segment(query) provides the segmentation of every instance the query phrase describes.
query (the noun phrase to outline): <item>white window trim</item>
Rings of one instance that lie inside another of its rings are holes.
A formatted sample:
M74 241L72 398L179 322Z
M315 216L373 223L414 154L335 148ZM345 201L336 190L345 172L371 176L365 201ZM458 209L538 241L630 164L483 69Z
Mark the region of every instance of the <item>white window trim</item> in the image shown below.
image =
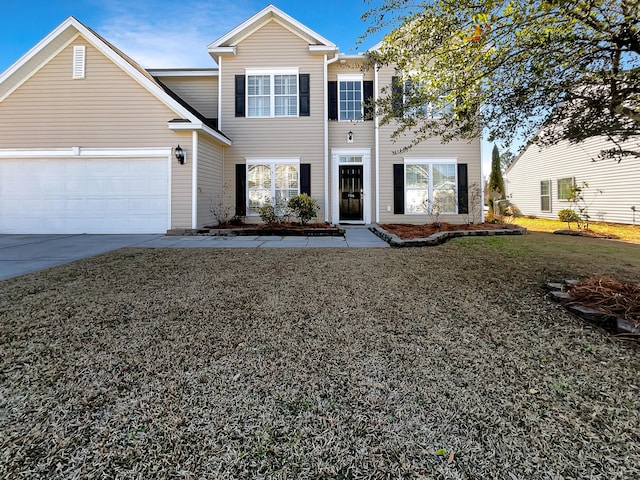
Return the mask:
M259 213L250 211L249 198L248 166L253 165L269 165L271 169L274 180L271 186L272 196L274 196L275 190L275 181L274 170L276 165L298 165L298 195L300 191L300 158L260 158L252 157L250 158L246 158L246 165L247 179L245 196L246 194L246 216L251 217L258 217Z
M560 198L559 196L561 192L560 191L560 186L559 182L562 180L571 180L571 185L574 186L576 185L575 177L573 176L568 176L564 177L560 177L556 178L556 184L557 190L556 195L556 199L561 202L569 202L569 199L565 198Z
M553 188L552 190L553 181L550 179L544 179L540 180L540 185L544 182L548 182L549 189L549 193L545 196L549 196L549 209L547 210L543 210L542 207L542 199L543 195L541 191L540 194L540 211L543 212L548 213L553 211Z
M433 199L433 164L452 164L457 165L459 159L455 158L404 158L404 193L405 215L420 215L425 216L429 214L426 212L411 212L407 211L407 200L406 169L407 165L429 165L429 177L428 190L427 194L429 199ZM442 215L451 215L458 214L459 208L457 197L457 190L454 191L454 200L455 210L452 212L441 212ZM454 170L456 190L458 188L458 174L457 168Z
M406 106L407 102L406 88L406 84L410 81L410 75L417 73L414 71L407 73L403 73L402 78L402 93L403 115L407 118L412 118L417 116L416 112L418 108L424 108L426 105L426 114L425 118L436 119L440 119L444 116L440 114L434 114L434 111L439 111L442 109L434 109L433 102L428 102L420 107L413 107L414 112L407 112ZM442 94L437 97L441 98L447 96L444 94Z
M245 92L246 118L295 118L300 116L300 111L299 100L300 96L299 75L299 67L292 68L264 69L249 68L245 69ZM275 82L274 75L296 75L296 115L275 115ZM269 93L270 101L270 115L266 116L260 115L249 115L249 76L270 76L270 89Z
M362 98L364 95L364 74L337 74L338 93L337 91L338 96L337 100L338 106L338 122L364 122L364 98ZM349 119L341 119L341 113L342 111L340 105L341 105L340 98L340 83L343 82L349 82L347 81L359 82L360 84L361 99L360 102L360 119L353 120Z

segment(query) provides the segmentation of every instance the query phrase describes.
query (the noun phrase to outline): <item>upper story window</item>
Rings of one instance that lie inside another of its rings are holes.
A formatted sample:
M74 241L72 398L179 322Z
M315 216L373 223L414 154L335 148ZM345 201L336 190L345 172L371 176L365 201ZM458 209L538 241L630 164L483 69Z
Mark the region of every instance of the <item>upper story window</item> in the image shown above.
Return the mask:
M298 69L286 69L277 71L247 70L246 81L247 86L246 93L247 107L246 116L255 118L284 117L298 117L299 98Z
M432 101L425 101L420 98L420 84L408 79L402 80L402 77L392 77L392 83L394 107L394 116L401 117L441 118L452 113L455 102L451 100L451 91L444 91Z
M363 116L363 110L362 106L363 100L363 75L338 75L338 89L339 99L338 103L339 109L339 121L354 121L361 120Z

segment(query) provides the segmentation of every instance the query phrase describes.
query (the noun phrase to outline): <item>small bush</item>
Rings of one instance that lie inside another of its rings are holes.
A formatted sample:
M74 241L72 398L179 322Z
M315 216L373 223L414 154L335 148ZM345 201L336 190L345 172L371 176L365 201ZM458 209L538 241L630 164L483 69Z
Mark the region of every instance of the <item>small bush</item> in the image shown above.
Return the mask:
M258 212L260 217L262 221L270 227L273 227L278 221L278 217L275 210L274 206L269 202L265 202L265 204L258 208Z
M316 200L304 193L290 198L287 204L288 208L294 216L298 218L300 224L304 225L313 218L316 218L319 207Z
M560 221L567 223L569 228L571 228L570 225L572 222L578 224L581 220L580 216L572 209L566 208L568 209L563 209L558 212L558 217Z

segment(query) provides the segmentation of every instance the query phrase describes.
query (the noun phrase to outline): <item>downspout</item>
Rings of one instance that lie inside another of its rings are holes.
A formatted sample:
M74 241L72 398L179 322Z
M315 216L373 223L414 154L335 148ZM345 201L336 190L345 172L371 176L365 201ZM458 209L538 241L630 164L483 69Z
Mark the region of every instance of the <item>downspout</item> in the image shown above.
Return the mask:
M324 94L324 169L324 201L325 223L329 223L329 152L328 113L328 65L338 60L339 56L337 52L336 52L334 57L329 60L327 54L324 55L324 84L323 88Z
M222 56L219 55L217 60L218 64L218 129L221 133L222 129L222 88L221 84L222 80Z
M481 217L481 221L482 225L485 221L484 202L484 183L485 185L484 178L483 166L482 151L482 136L479 140L480 150L480 193L481 191L480 197ZM468 179L467 181L468 185L469 183Z
M374 157L375 165L375 188L376 192L375 201L375 223L379 223L379 218L380 212L379 208L380 204L379 189L380 185L379 152L379 117L377 113L377 106L374 115L374 135L375 153ZM376 106L379 98L378 90L379 92L379 78L378 65L377 62L374 66L374 103Z
M198 174L197 176L198 168L198 132L194 130L192 133L192 185L192 229L198 228L197 224L198 216Z

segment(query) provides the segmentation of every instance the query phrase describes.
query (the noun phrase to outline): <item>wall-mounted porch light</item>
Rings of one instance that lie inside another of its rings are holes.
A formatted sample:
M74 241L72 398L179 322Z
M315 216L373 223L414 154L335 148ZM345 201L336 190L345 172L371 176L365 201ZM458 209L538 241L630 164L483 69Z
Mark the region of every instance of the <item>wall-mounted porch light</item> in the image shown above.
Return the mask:
M185 153L183 149L181 148L179 144L178 145L174 150L174 153L175 157L179 164L184 164L186 159Z
M354 135L352 131L349 131L347 135L347 143L353 143L354 137Z

